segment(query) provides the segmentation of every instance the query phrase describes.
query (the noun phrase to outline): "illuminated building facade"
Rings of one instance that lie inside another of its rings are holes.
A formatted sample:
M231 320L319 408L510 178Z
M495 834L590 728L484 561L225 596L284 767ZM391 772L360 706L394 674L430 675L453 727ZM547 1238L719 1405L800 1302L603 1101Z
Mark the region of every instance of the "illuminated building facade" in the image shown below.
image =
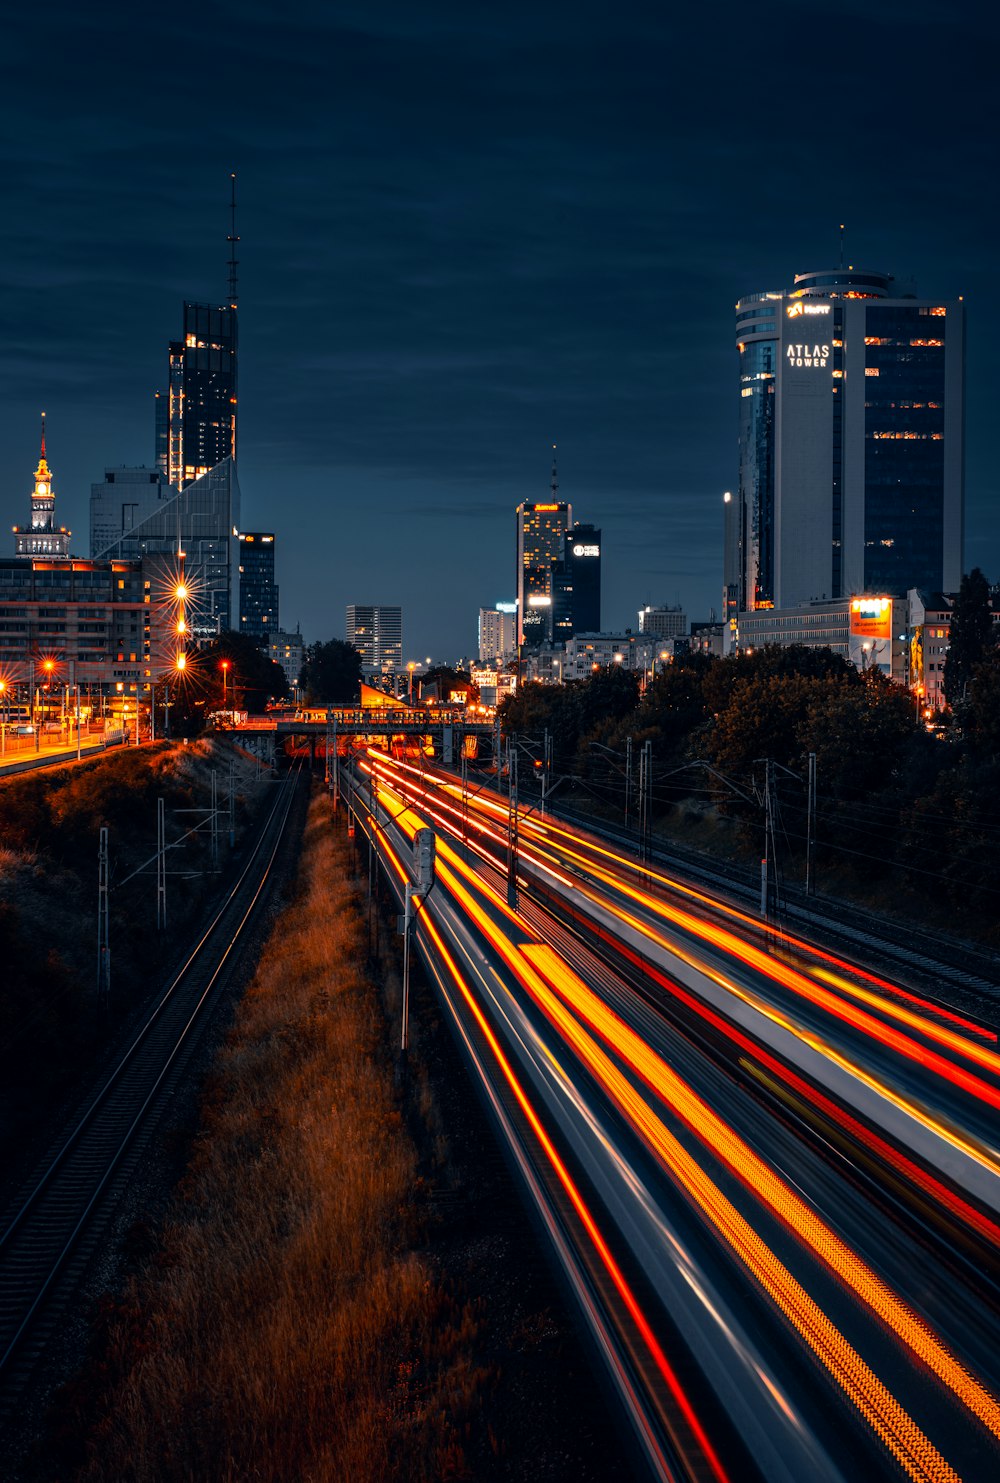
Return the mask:
M478 652L480 663L485 666L497 666L514 657L517 649L517 602L500 602L492 609L480 609L478 627Z
M554 499L544 503L522 502L516 510L517 564L518 645L536 646L553 642L553 575L555 567L564 559L567 534L572 524L572 506ZM557 486L553 469L553 492Z
M562 558L553 569L551 585L553 602L552 611L552 637L554 642L564 642L578 632L595 633L601 630L601 531L592 525L576 523L565 533Z
M185 570L191 593L188 614L192 636L197 640L212 638L224 629L239 629L239 558L240 492L233 459L227 458L178 492L150 469L106 469L104 483L91 485L91 556L106 560L137 560L152 556L176 559L180 550L185 554Z
M71 533L67 528L55 526L55 503L51 472L46 460L45 417L43 412L39 462L34 473L30 524L25 527L14 527L15 543L15 555L19 557L68 557Z
M362 661L362 672L369 675L398 673L402 670L402 631L401 608L397 606L367 605L350 604L346 611L346 641L358 650Z
M937 591L956 588L960 579L963 535L964 429L964 310L961 301L916 299L887 274L849 268L798 274L790 290L746 295L735 305L740 382L739 430L740 474L738 489L725 497L725 617L731 622L742 612L837 600L859 592L901 595L914 585Z
M679 606L654 607L648 605L638 610L639 632L660 638L675 638L684 636L688 633L687 616Z
M155 393L155 435L156 463L163 481L180 490L229 458L235 461L237 444L237 311L235 301L226 307L185 301L183 313L183 339L169 344L167 389Z
M273 532L240 532L239 539L239 631L259 641L266 642L269 633L278 627L278 590L274 578L275 538Z
M291 633L276 629L268 632L267 653L270 659L281 666L291 690L298 684L305 659L304 642L300 632Z
M119 683L133 692L148 685L167 617L154 597L155 577L146 564L132 561L94 561L78 559L15 559L0 559L0 675L11 685L38 683L47 675L50 686L82 685L111 693Z

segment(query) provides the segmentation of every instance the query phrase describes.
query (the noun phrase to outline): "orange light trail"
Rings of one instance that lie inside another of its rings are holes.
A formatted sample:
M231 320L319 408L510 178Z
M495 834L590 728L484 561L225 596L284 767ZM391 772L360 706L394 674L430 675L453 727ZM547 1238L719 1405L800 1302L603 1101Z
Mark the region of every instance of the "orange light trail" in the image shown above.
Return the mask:
M1000 1437L1000 1405L958 1361L924 1323L815 1212L685 1082L546 945L525 944L521 950L565 1001L642 1079L757 1198L767 1205L797 1237L929 1368L996 1437Z
M728 1483L728 1476L676 1375L568 1170L544 1129L513 1068L430 916L425 916L424 924L438 954L472 1014L520 1108L580 1220L613 1284L700 1448L713 1475L721 1483Z
M630 1083L547 986L534 965L538 959L586 994L586 988L545 944L522 943L519 948L494 931L489 917L443 861L439 861L439 875L468 916L487 932L495 948L547 1014L563 1038L659 1156L804 1339L912 1479L960 1483L955 1472L806 1291L664 1125ZM921 1358L932 1355L944 1373L974 1389L976 1385L927 1332L924 1338L914 1332L912 1341L922 1349ZM479 890L509 916L495 891L478 881ZM972 1399L990 1415L991 1398L982 1391ZM908 1313L903 1304L898 1303L899 1317ZM860 1259L843 1249L862 1268Z

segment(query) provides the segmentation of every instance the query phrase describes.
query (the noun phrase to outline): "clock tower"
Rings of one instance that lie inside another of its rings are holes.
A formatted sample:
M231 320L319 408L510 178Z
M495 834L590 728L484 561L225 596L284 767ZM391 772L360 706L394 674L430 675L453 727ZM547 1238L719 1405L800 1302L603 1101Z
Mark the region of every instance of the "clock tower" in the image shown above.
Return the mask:
M34 474L34 485L31 497L31 523L29 527L14 527L15 541L15 555L31 557L68 557L71 531L54 525L54 498L51 472L46 459L45 426L45 414L42 413L40 458Z

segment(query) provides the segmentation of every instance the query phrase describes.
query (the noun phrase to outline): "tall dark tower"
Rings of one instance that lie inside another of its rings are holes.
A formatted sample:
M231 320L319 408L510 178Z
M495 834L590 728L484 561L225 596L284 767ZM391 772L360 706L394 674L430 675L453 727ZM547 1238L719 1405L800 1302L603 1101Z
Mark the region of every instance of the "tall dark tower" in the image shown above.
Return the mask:
M156 462L163 478L175 488L182 489L228 457L235 460L237 444L237 333L236 178L231 177L229 278L229 304L221 306L192 302L184 303L183 339L169 344L168 390L156 392Z

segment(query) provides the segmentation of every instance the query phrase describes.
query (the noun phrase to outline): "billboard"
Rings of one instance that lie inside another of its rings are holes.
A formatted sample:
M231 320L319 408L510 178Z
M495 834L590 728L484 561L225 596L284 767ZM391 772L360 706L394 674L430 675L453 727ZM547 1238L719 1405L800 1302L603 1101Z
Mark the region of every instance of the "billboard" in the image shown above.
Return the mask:
M888 597L853 597L850 606L850 636L874 640L891 640L893 621L892 600Z

